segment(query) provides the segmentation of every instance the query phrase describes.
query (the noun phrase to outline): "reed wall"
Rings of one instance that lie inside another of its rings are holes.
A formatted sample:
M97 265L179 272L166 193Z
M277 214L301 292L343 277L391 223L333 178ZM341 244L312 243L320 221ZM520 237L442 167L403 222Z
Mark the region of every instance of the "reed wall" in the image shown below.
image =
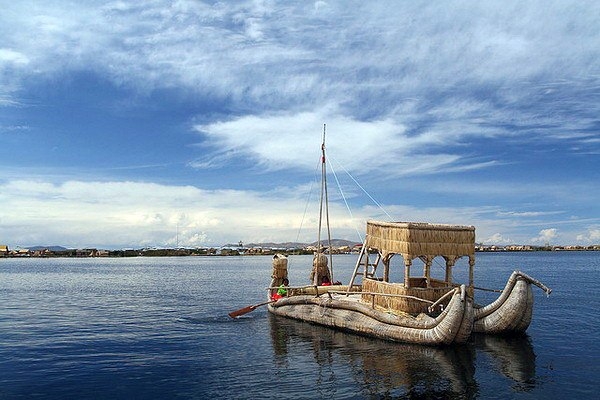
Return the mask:
M406 288L402 283L391 283L369 279L365 279L362 284L362 301L370 304L374 301L375 305L387 309L394 311L399 311L411 314L428 313L427 309L430 303L422 302L411 298L374 295L368 293L380 293L392 295L414 296L428 301L434 302L452 289L451 287L429 288ZM448 304L449 299L445 302L444 306Z

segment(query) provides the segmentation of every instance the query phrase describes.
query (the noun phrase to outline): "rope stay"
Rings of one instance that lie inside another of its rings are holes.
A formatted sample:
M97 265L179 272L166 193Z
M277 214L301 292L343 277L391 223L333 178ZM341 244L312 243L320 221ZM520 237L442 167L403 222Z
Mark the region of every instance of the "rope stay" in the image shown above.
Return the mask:
M357 234L360 240L360 243L364 242L364 237L363 239L362 235L354 223L354 217L351 209L344 193L341 185L337 175L330 161L328 160L329 165L332 173L335 179L338 189L345 204Z
M337 174L330 159L326 157L326 148L325 144L326 132L326 124L323 124L323 128L320 160L315 169L315 178L319 165L321 168L321 184L319 208L319 216L317 242L317 253L322 253L322 247L321 238L323 217L325 216L328 241L329 253L329 271L333 282L333 264L331 248L331 231L329 215L329 202L327 184L327 165L328 163L332 174L335 179L338 189L346 207L355 230L361 243L364 242L363 236L354 222L354 216ZM390 222L395 220L383 207L357 180L340 162L333 158L337 164L375 205L385 214ZM298 241L303 227L313 190L314 180L312 180L302 219L297 234L296 241Z
M316 163L314 172L315 178L315 179L311 181L311 183L305 206L300 225L297 232L296 241L297 242L299 241L300 233L301 233L304 221L306 218L307 211L309 206L313 191L314 183L315 185L317 171L320 165L320 160Z
M389 219L389 223L390 222L394 221L394 219L372 195L354 178L350 173L350 172L345 169L335 158L331 157L329 157L334 159L334 160L339 166L352 180L373 202Z

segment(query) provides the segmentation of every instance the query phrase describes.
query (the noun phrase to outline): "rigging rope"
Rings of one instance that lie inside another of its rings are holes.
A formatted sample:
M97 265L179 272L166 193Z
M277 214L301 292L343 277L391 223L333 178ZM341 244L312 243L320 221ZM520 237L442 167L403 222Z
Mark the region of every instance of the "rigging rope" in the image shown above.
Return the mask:
M307 210L310 203L310 200L312 196L313 191L313 187L317 179L316 178L317 171L320 165L320 158L318 163L317 161L314 172L315 178L315 179L311 181L309 192L305 206L304 212L302 218L297 234L296 241L297 242L299 241L299 237L303 226L304 221L306 217Z
M361 243L365 242L360 232L354 223L354 219L353 214L343 191L337 175L330 161L328 160L331 171L335 179L339 190L343 200L349 213L351 220L352 221L357 234L360 240L360 244Z
M393 219L390 214L384 209L382 205L369 194L364 188L338 161L334 159L336 162L342 169L366 195L370 198L373 203L377 205L380 210L389 218L389 222L394 221L394 217ZM332 158L331 156L328 158Z

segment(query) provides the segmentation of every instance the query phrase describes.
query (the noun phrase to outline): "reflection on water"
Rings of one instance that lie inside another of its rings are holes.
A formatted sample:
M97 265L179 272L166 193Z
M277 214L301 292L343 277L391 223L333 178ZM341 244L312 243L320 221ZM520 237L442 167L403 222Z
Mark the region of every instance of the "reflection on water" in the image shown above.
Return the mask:
M362 396L371 397L430 398L473 398L478 396L479 388L475 374L478 357L492 358L495 371L516 382L512 390L519 392L530 390L535 386L535 355L528 336L504 337L477 335L467 344L442 347L433 347L396 343L363 337L280 317L269 315L270 330L275 364L281 367L288 365L290 356L297 353L299 347L304 347L311 355L308 368L318 369L317 381L308 383L316 386L323 395L332 394L344 383L337 380L334 371L339 370L338 363L349 367L356 386L362 389Z
M479 352L489 355L497 371L516 382L512 390L519 392L531 391L535 386L535 361L536 357L529 337L525 335L507 336L496 336L477 334L472 337L472 342Z

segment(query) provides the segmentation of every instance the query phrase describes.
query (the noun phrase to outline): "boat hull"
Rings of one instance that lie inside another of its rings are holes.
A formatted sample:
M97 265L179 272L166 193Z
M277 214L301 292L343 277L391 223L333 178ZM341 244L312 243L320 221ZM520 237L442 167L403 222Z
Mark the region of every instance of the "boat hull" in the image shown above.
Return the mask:
M359 301L344 300L342 295L339 299L327 296L317 297L308 295L292 296L268 305L269 311L273 314L330 327L363 335L399 342L433 345L437 345L466 342L471 333L473 322L473 307L472 300L466 294L465 286L456 289L444 311L435 318L424 315L416 318L393 315L373 308Z

